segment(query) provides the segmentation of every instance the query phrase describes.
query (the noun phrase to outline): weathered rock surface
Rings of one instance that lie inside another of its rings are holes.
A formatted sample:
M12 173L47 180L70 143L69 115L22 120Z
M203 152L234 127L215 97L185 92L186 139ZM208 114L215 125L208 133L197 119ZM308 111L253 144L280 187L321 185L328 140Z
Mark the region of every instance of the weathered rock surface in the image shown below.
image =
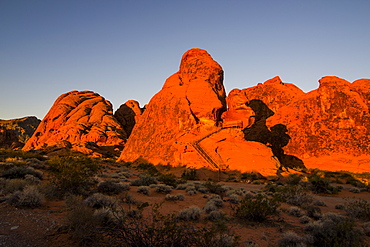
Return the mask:
M33 116L29 117L25 117L17 119L4 120L0 120L0 126L1 126L8 130L13 130L15 133L17 137L19 142L24 144L33 134L37 127L41 121L42 120L40 120Z
M141 115L142 115L143 111L138 102L134 100L130 100L123 104L119 107L114 114L114 116L116 119L122 126L124 130L127 135L127 137L129 137L131 133L133 128Z
M96 93L89 91L71 91L60 96L55 102L36 130L32 137L28 141L22 150L41 149L51 146L59 146L66 147L70 146L90 154L95 153L87 147L92 144L99 146L122 146L126 138L126 134L120 125L114 117L111 103Z
M191 49L184 54L182 58L179 71L168 78L161 91L154 96L149 103L133 129L131 134L119 159L121 161L133 161L141 157L154 164L186 165L196 167L209 166L214 169L216 165L221 168L239 169L243 171L259 170L259 165L263 164L263 175L275 175L278 164L269 148L262 144L244 140L242 130L227 131L227 129L221 129L222 121L221 114L227 110L225 90L223 84L223 71L221 67L206 51L199 49ZM248 117L255 114L240 102L232 106L232 110L241 106L241 109L250 111ZM208 160L213 160L214 164Z
M262 101L270 109L275 112L264 119L268 128L278 124L286 126L290 140L284 148L286 153L296 156L304 161L307 167L335 170L344 170L346 165L340 164L340 160L344 162L344 158L335 158L345 156L350 157L354 157L352 160L358 160L358 164L352 164L348 170L356 172L370 171L370 123L370 80L366 79L358 80L352 83L340 78L333 76L326 76L319 80L320 85L319 88L308 93L302 93L294 86L284 87L276 80L272 83L265 83L249 89L245 89L246 93L252 102L255 98ZM326 161L328 157L332 157L333 161L331 166L320 167L318 160L321 156ZM363 157L360 160L355 157ZM272 84L274 89L271 88Z

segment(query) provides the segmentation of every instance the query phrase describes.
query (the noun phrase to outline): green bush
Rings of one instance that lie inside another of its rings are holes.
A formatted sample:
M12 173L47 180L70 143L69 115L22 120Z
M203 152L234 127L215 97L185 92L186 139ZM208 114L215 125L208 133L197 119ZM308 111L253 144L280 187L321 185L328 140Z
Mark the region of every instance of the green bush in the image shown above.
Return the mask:
M263 197L260 193L254 198L244 198L239 205L234 208L234 213L236 218L244 220L251 221L261 222L266 220L270 217L278 214L278 208L280 205L278 201L274 198L269 198Z
M167 174L163 174L159 175L158 180L164 184L171 186L175 188L178 187L176 186L184 181L182 180L177 178L174 174L170 173L165 173Z
M81 193L81 191L89 188L93 183L91 177L98 173L100 166L92 159L88 157L82 156L66 156L62 157L54 157L48 161L49 164L51 177L52 182L62 194L69 193Z
M207 188L207 191L208 189L209 193L212 193L217 194L223 196L225 194L226 190L226 188L216 182L212 182L206 181L208 182L202 183L203 187Z
M241 176L241 180L251 180L249 181L260 180L258 179L263 178L259 173L255 172L245 172L247 173L242 173Z

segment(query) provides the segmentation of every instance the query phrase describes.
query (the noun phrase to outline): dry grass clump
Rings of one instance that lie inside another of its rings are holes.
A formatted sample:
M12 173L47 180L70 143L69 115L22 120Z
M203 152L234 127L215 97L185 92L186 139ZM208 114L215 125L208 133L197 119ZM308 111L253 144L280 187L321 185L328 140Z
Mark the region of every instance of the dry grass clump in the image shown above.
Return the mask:
M141 177L135 180L130 183L131 186L149 186L153 184L158 184L158 182L156 178L151 176L141 176Z
M16 206L17 207L34 208L39 207L44 203L45 199L44 195L39 191L38 187L34 186L28 186L22 191L17 191L12 194L8 199L8 202L12 205Z
M7 179L6 181L5 179L5 184L2 186L4 186L2 192L3 190L3 194L8 194L13 193L17 191L22 191L26 186L30 185L30 183L23 179Z
M34 168L26 166L15 166L17 167L13 167L3 172L2 177L9 179L14 179L18 178L20 179L24 179L26 175L33 175L33 176L38 178L41 180L43 176L43 173L40 171L34 169Z

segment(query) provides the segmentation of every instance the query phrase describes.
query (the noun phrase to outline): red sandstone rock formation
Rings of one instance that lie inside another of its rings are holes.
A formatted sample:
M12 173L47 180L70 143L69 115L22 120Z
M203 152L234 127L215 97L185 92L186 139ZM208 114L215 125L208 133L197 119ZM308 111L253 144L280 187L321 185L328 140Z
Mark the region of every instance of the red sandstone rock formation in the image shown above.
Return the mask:
M4 126L0 126L0 148L4 148L7 149L11 148L11 149L15 148L19 148L22 147L22 143L20 143L16 133L15 131L10 129L6 129Z
M87 153L94 153L88 147L90 143L94 143L99 146L122 146L126 138L126 135L121 126L113 116L111 103L96 93L89 91L71 91L60 96L56 101L42 121L33 135L27 142L23 149L26 150L37 149L41 149L46 147L55 145L60 146L70 146L77 150Z
M259 171L264 175L275 175L278 163L273 157L271 150L263 144L245 141L241 130L235 129L231 131L227 129L221 129L222 121L221 116L226 110L226 97L223 85L223 71L221 67L206 51L199 49L191 49L184 54L182 58L179 71L168 78L161 91L154 96L149 103L133 129L132 133L121 154L119 161L133 161L141 157L155 164L186 165L196 167L208 166L212 168L223 168L238 169L242 171ZM242 106L242 110L248 110L249 114L241 115L250 117L253 113L248 107ZM238 101L231 109L239 108L242 104Z
M269 128L277 124L285 125L291 139L284 149L287 154L294 155L302 159L307 167L334 170L348 170L356 172L370 171L370 125L370 79L358 80L352 83L334 76L327 76L319 80L320 84L319 88L308 93L303 93L293 85L287 86L275 78L274 82L261 84L244 90L250 100L258 99L264 102L276 114L267 118L266 123ZM346 169L346 163L352 163L342 157L353 157L349 160L358 160L357 164L350 164ZM321 159L328 161L329 155L331 159L330 165L325 165L317 161Z
M121 105L119 109L113 114L116 119L122 126L124 130L127 135L127 137L129 137L131 133L133 128L141 115L143 113L143 109L141 108L140 107L139 102L138 102L134 100L130 100L125 103L125 104Z

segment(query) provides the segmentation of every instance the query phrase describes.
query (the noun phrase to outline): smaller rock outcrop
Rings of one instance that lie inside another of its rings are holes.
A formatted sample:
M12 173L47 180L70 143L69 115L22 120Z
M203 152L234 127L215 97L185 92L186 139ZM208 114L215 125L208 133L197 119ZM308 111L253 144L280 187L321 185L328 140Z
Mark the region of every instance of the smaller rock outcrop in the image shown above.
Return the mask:
M25 117L17 119L4 120L0 120L0 126L3 126L5 129L12 130L15 132L19 142L25 144L30 137L31 137L38 126L40 124L41 120L33 116L29 116L31 117Z
M128 138L130 136L133 128L142 114L144 109L140 108L139 102L138 102L134 100L129 100L118 108L114 114L114 116L116 119L122 126Z
M62 145L63 147L71 145L72 149L85 150L84 153L97 154L88 148L90 143L95 144L100 147L109 146L113 146L122 147L127 137L121 126L114 117L111 103L96 93L89 91L71 91L60 96L56 101L42 121L31 138L27 142L23 149L25 150L38 149L42 149L51 146L55 146Z

